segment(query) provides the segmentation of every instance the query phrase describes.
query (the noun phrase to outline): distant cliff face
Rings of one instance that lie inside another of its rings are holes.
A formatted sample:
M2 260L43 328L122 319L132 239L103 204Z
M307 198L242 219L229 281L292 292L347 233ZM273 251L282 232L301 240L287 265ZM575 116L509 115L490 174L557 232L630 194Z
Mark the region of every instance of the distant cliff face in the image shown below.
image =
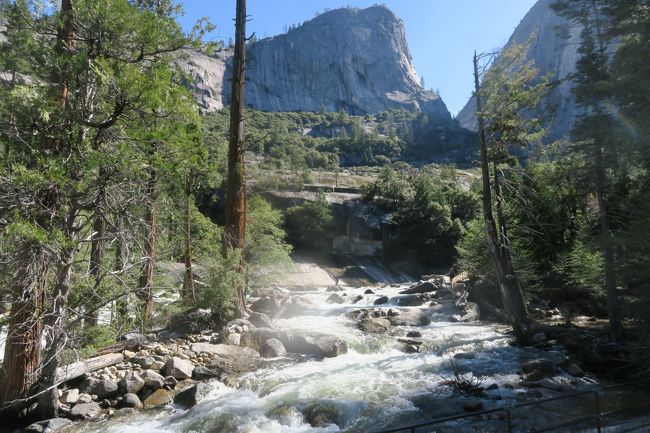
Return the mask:
M390 10L380 5L365 9L345 8L325 13L285 34L256 42L248 50L248 66L246 80L246 104L263 111L337 111L342 109L351 114L366 114L401 108L411 111L421 111L446 119L451 118L445 104L437 95L422 88L412 63L406 40L404 25ZM221 109L230 99L229 79L231 75L232 53L226 50L212 57L195 51L189 51L185 66L193 78L192 87L205 110Z
M553 89L547 98L546 102L555 109L545 125L548 132L547 140L555 140L567 136L570 132L571 128L579 113L572 91L572 83L566 78L575 71L577 61L579 57L577 50L580 38L580 29L572 25L564 18L559 16L550 8L554 0L539 0L521 22L509 40L508 45L525 43L531 40L531 46L527 57L534 62L535 67L539 69L540 76L551 74L553 80L561 80L558 86ZM476 131L477 127L475 98L471 98L469 102L458 115L457 118L463 127Z

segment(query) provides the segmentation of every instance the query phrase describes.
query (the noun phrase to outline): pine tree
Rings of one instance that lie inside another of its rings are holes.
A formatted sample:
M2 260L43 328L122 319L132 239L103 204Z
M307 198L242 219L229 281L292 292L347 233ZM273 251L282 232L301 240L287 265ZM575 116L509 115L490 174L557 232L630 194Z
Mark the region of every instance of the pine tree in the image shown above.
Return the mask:
M600 223L601 247L605 268L605 279L604 283L607 295L607 307L612 338L616 340L621 338L622 332L619 301L617 292L616 259L614 249L614 235L612 225L610 199L612 195L612 180L608 174L612 161L617 159L616 138L619 129L610 109L611 91L611 79L602 11L602 3L598 0L581 0L572 2L558 1L553 5L556 10L581 27L581 42L578 50L580 57L577 63L576 72L571 78L575 85L573 90L578 104L584 112L572 128L572 139L576 143L572 150L584 154L590 163L588 167L592 189L597 199Z

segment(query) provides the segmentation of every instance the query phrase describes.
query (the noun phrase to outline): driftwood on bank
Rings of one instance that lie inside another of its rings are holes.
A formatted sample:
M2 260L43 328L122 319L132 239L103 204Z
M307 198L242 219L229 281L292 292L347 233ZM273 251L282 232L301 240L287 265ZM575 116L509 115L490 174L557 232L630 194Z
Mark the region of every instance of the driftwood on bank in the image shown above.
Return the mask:
M123 362L123 355L120 353L111 353L72 363L61 367L57 369L55 381L57 383L61 383L80 377L85 374L104 368L112 366Z

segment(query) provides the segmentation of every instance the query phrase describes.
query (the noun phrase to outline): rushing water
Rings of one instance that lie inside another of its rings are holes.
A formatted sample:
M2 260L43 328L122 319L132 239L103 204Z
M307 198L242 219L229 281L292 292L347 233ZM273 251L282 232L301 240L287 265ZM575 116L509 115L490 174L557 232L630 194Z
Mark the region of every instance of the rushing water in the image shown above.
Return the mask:
M486 377L485 386L495 383L500 387L488 392L485 403L489 407L513 403L516 391L502 385L519 380L517 374L522 362L536 355L535 351L510 346L508 337L491 325L476 323L470 324L450 323L447 316L434 317L434 323L425 327L393 327L387 334L379 335L362 333L345 313L359 308L370 307L379 295L396 296L402 287L373 288L377 295L364 295L364 299L356 304L333 305L325 301L330 294L323 289L299 294L314 302L314 309L299 317L276 321L277 329L317 332L338 336L346 341L349 349L347 354L331 359L286 358L267 361L259 370L241 377L238 388L231 388L215 381L210 396L188 411L171 405L163 410L143 412L128 418L114 418L108 421L86 423L79 426L77 432L145 433L180 432L230 433L233 424L238 427L238 432L254 433L259 432L296 433L305 432L368 432L392 426L408 424L428 418L414 403L423 396L439 402L442 413L448 404L448 414L463 410L462 402L467 400L443 384L455 369ZM311 427L300 413L310 406L316 405L336 414L338 426L333 424L320 428ZM396 337L404 337L409 330L421 331L424 343L420 353L408 354L401 352ZM344 299L350 300L363 293L365 288L346 288ZM453 359L458 352L474 352L476 357L469 359Z

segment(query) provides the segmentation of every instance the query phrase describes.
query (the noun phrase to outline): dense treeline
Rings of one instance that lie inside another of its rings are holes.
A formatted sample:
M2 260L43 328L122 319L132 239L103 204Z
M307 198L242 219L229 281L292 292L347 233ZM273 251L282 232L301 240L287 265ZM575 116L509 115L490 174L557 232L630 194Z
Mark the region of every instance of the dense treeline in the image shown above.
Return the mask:
M363 116L352 116L343 111L336 113L289 112L279 113L261 112L249 109L247 113L247 126L246 130L247 150L265 158L265 167L299 170L319 168L332 170L339 166L383 166L396 161L407 161L415 165L421 165L429 162L450 163L470 166L476 150L475 134L462 128L454 121L431 117L427 114L398 110ZM227 133L223 126L229 122L227 110L206 114L207 122Z

